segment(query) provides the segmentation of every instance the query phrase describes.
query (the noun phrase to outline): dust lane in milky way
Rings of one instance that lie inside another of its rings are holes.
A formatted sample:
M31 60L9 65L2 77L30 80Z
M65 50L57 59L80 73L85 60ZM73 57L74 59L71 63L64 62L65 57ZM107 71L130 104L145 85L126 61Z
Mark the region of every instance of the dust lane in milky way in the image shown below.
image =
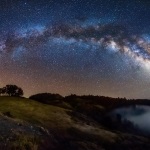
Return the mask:
M148 17L149 7L147 7L147 3L137 1L125 3L120 3L116 1L107 4L104 2L92 1L81 1L76 2L72 1L54 2L51 3L47 1L37 3L33 1L17 1L17 0L8 7L7 8L3 0L3 7L1 10L0 37L0 70L1 74L0 79L0 86L10 83L19 85L23 88L26 96L40 92L47 92L58 93L65 95L73 93L80 94L86 94L103 95L116 97L139 98L149 98L150 84L150 45L149 22L144 19ZM84 3L83 8L79 5ZM129 16L124 12L128 12ZM142 14L144 16L139 19Z

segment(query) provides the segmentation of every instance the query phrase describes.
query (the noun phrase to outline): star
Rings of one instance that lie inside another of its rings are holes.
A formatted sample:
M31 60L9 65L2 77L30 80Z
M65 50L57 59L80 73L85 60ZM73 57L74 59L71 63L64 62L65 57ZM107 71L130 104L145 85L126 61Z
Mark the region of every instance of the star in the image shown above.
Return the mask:
M1 65L0 70L1 74L0 81L0 85L4 86L7 84L15 84L24 89L25 96L29 96L35 93L44 92L58 93L63 95L67 95L71 93L82 95L86 94L101 95L116 97L139 98L149 98L149 94L148 90L140 90L149 87L150 79L150 41L149 26L150 22L148 21L150 10L144 3L136 0L131 1L127 0L127 1L104 0L100 1L96 0L75 0L51 1L45 0L20 1L16 0L9 3L4 0L0 2L2 9L0 9L0 63Z

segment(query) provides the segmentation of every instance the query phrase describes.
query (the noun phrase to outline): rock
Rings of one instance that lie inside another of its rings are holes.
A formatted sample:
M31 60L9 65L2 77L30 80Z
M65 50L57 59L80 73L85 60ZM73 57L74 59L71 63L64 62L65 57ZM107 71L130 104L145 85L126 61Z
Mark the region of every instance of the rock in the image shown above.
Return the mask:
M21 123L16 124L19 126L23 126L23 124Z
M39 127L39 131L43 133L47 133L45 134L49 135L49 131L43 127Z
M12 117L11 118L13 117L11 113L9 112L5 112L2 114L8 117Z

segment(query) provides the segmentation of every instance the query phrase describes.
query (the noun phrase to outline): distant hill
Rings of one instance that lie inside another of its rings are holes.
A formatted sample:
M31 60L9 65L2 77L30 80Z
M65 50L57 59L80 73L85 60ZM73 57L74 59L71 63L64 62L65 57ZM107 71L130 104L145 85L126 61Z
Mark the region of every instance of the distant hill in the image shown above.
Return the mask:
M29 97L29 99L32 99L39 102L47 104L51 104L53 102L57 100L60 100L64 98L62 96L58 94L44 93L39 93L41 94L36 94Z

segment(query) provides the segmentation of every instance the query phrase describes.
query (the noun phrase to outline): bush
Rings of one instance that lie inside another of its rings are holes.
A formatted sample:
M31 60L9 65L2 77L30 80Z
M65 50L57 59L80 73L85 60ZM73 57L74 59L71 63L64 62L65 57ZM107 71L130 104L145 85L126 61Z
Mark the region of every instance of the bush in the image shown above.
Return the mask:
M58 94L45 93L41 93L39 94L33 95L28 98L30 99L46 104L50 104L54 102L62 100L64 98L62 96Z

